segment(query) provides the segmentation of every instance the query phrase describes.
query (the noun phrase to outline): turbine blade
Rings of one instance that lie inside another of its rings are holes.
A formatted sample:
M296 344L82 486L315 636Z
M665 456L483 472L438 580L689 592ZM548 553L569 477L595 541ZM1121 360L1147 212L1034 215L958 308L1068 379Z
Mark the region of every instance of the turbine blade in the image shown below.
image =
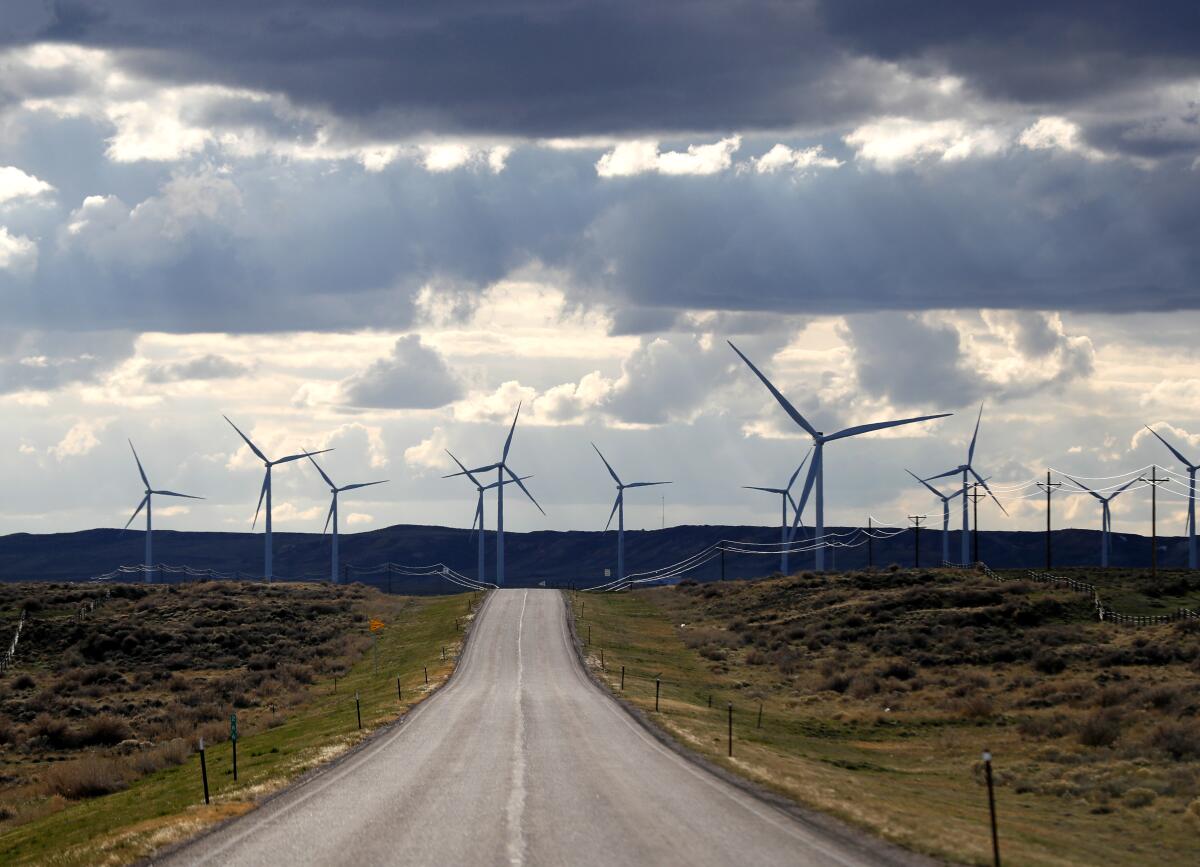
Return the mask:
M1067 474L1067 478L1080 489L1090 494L1097 499L1103 502L1106 498Z
M942 478L956 476L962 473L963 467L958 467L933 476L922 479L922 481L930 481Z
M263 484L260 492L260 496L253 521L252 522L252 530L256 525L257 518L261 509L262 503L266 493L270 477L270 470L268 466L268 469L264 476Z
M919 477L906 468L906 472L935 495L944 500L947 499L947 496L931 485L926 480ZM961 493L961 488L958 492Z
M810 468L803 487L798 505L794 508L794 517L792 527L792 533L800 526L801 520L801 516L810 494L820 467L820 458L814 457L810 464Z
M326 453L334 450L332 449L324 449L311 452L306 451L298 454L292 455L270 462L273 466L302 459L306 457L310 458L314 455Z
M131 440L129 440L130 447L134 457L141 478L147 490L151 487L149 481L134 447Z
M1135 478L1134 478L1114 490L1107 499L1110 501L1140 480Z
M477 505L468 539L468 542L473 541L477 523L479 526L479 531L482 532L483 491L480 489L477 501Z
M609 530L613 519L622 500L623 492L619 491L616 498L615 498L613 507L605 527L605 531Z
M968 454L968 465L972 464L978 434L979 430L984 403L981 401L979 412L977 417L977 421L969 447Z
M628 488L650 486L656 486L672 484L674 482L668 481L657 481L653 482L636 482L625 485L622 487Z
M1179 461L1190 470L1191 465L1177 449L1169 443L1156 431L1147 425L1147 429L1166 446Z
M786 490L766 487L754 486L741 486L745 489L755 490L765 492L782 495L785 494L791 495Z
M160 495L184 498L199 499L204 499L204 497L184 494L166 490L155 490L150 492L156 495Z
M476 477L457 458L447 449L446 452L455 462L461 468L461 473L457 473L452 475L466 475L477 487L481 485ZM445 476L442 478L448 478L452 476Z
M391 480L383 480L379 481L375 481L367 483L358 483L346 486L339 489L339 492L352 490L386 483Z
M147 494L143 498L126 524L122 531L127 530L137 516L146 505L151 495Z
M592 444L594 449L606 467L610 475L618 486L622 485L621 481L615 471L597 447L594 442Z
M522 404L519 402L517 410L514 416L514 419L508 435L506 439L502 454L501 464L507 459L516 425L518 419Z
M812 437L817 439L819 435L816 430L795 408L764 375L731 341L727 341L731 347L737 354L757 376L791 418Z
M989 495L1005 515L1008 516L1007 511L993 493L988 485L986 480L979 475L972 467L968 470L985 489Z
M315 460L312 454L309 454L308 456L313 465L321 476L331 489L336 488L336 486L325 472Z
M258 448L227 416L223 416L225 419L243 439L254 454L266 463L269 463L268 459Z
M814 448L810 446L809 450L790 478L785 490L790 492L797 478L804 466L811 456L813 449Z
M940 413L931 415L865 424L848 428L825 437L825 442L858 435L877 430L926 421L953 415L950 413Z
M336 502L336 492L332 497L331 504L323 530L323 535L327 532L334 513Z
M510 476L512 481L516 483L518 486L543 515L545 515L544 509L540 505L525 486L521 478L511 471L506 465L504 469Z

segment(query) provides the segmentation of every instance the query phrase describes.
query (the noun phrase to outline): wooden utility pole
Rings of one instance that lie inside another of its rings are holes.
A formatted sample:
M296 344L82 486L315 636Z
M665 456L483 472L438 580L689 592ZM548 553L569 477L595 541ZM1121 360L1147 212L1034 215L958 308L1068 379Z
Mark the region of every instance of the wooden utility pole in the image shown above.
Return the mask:
M1157 547L1156 524L1156 497L1158 485L1167 481L1170 479L1157 477L1156 469L1156 465L1152 465L1152 469L1151 478L1139 477L1139 480L1150 484L1152 492L1152 527L1151 570L1152 577L1156 577L1157 573Z
M1047 469L1046 476L1046 481L1037 483L1039 487L1043 488L1046 493L1046 537L1045 568L1047 572L1052 568L1051 517L1051 497L1054 489L1061 486L1061 482L1051 482L1051 471Z
M919 569L919 543L921 524L926 518L925 514L917 516L908 516L913 523L914 535L914 567Z
M971 489L968 495L972 502L973 513L972 536L972 563L979 563L978 542L978 501L985 496L977 490L981 486L977 482L972 484Z
M868 517L868 524L867 546L868 562L868 569L873 568L873 529L872 518Z

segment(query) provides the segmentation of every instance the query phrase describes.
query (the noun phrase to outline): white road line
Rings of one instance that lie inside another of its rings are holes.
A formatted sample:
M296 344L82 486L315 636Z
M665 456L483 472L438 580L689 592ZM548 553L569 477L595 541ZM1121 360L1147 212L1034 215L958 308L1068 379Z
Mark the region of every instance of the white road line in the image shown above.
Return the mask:
M507 852L510 865L520 867L524 864L525 844L523 829L523 817L526 792L525 777L526 771L524 714L522 705L523 679L522 639L523 635L523 623L528 595L528 590L523 596L517 634L517 664L515 721L512 763L512 782L507 807Z

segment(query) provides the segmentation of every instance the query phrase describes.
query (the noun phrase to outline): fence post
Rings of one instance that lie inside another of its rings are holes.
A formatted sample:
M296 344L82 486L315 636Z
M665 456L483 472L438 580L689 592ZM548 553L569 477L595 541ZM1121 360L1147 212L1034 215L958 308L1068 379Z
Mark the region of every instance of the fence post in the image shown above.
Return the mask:
M707 707L711 709L712 705L712 694L710 693L708 697L707 703Z
M756 726L756 728L761 729L763 713L763 705L762 701L760 701Z
M602 670L604 670L606 666L605 665L604 649L602 647L600 650L600 659Z
M206 754L203 736L199 740L199 746L200 760L202 775L202 780L205 804L209 804L210 802L208 781L206 765Z
M396 678L397 691L398 697L398 701L402 701L402 694L401 681L399 675Z
M732 702L728 702L728 749L727 753L729 757L733 757L733 707Z
M441 648L441 655L442 661L445 661L446 657L445 648L444 644Z
M591 641L591 626L590 623L588 627L587 638L587 643L590 647Z
M356 690L355 697L356 708L357 726L360 731L362 727L361 718L361 713L359 693Z
M620 690L624 692L625 686L625 667L623 664L621 667Z
M427 686L429 681L428 676L428 669L426 665L424 668L424 681Z
M993 778L990 751L985 750L982 754L984 765L988 794L994 865L1000 867L1000 857L995 804L993 786Z
M656 677L655 682L656 686L655 707L655 711L659 713L659 707L660 685L661 687L660 679Z

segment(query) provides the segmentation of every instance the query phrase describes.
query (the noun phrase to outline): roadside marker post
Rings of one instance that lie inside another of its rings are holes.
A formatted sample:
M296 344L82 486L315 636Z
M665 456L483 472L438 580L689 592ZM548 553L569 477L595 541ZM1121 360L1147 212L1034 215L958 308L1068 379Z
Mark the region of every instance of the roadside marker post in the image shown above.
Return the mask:
M756 728L761 729L762 724L763 710L763 705L762 701L760 701L756 726Z
M731 701L728 705L728 749L727 753L729 757L733 757L733 706Z
M399 676L397 676L396 680L398 699L398 701L402 701L402 694L401 681Z
M207 771L206 764L206 754L204 740L202 736L199 740L199 749L203 788L205 804L208 805L210 801Z
M992 767L990 751L985 750L982 754L982 758L985 770L991 826L994 867L1001 867L995 803L994 796Z
M623 664L621 667L621 671L620 688L623 692L625 688L625 667Z
M360 731L362 727L361 718L361 710L359 693L356 690L355 697L356 708L357 726Z
M230 719L230 737L232 745L232 768L234 781L238 781L237 749L238 733L236 713L232 713Z
M444 644L441 648L441 655L442 661L445 661L446 657L445 647Z
M587 639L587 643L590 647L591 643L591 626L589 623L588 628Z
M661 686L660 679L656 677L655 682L656 686L655 709L656 712L659 712L659 708L660 686Z
M712 708L712 694L710 693L708 697L707 704L708 708Z
M606 667L605 664L604 649L602 647L600 650L600 657L601 667L604 671Z
M428 685L429 681L428 674L428 669L426 665L424 668L424 680L426 685Z

